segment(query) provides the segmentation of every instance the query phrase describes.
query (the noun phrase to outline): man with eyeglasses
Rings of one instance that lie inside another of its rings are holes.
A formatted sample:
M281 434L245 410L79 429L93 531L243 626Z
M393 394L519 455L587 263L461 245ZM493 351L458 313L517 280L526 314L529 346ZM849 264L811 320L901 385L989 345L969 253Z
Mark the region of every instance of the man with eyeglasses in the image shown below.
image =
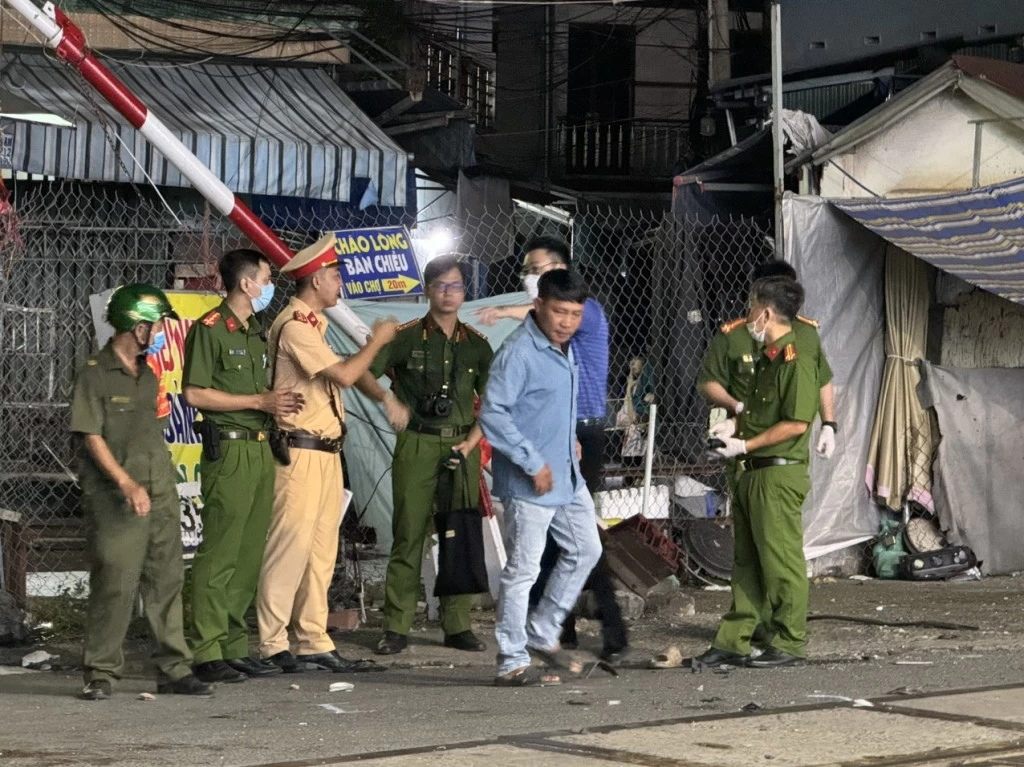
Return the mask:
M397 436L392 467L393 507L393 543L386 577L383 633L375 652L390 656L404 651L420 595L420 578L424 544L430 528L439 477L455 451L460 454L469 472L455 472L452 498L468 498L472 506L479 501L480 457L478 445L483 436L474 414L474 398L484 390L494 352L482 333L457 319L467 289L458 259L447 256L434 259L424 268L424 284L429 303L428 315L399 327L395 339L378 353L370 370L375 379L388 373L397 399L411 411L408 428ZM445 647L480 653L487 646L472 633L470 618L472 595L441 596L440 605ZM468 487L462 488L462 476L467 476Z
M576 433L581 448L580 471L592 495L601 489L602 481L601 473L607 444L606 420L607 412L607 384L609 365L609 326L602 307L592 296L585 301L581 324L570 342L579 369L578 414ZM522 305L509 305L480 309L475 315L483 325L492 325L500 319L525 320L538 296L538 283L542 275L550 271L570 269L570 252L566 241L550 236L537 236L526 242L524 265L521 275L530 303ZM587 585L594 595L602 628L603 644L601 655L605 660L617 661L627 649L628 639L626 628L605 561L603 556ZM537 604L558 558L558 548L550 538L541 565L541 573L531 594L531 604ZM563 647L574 650L578 644L574 618L571 614L566 621L561 639Z

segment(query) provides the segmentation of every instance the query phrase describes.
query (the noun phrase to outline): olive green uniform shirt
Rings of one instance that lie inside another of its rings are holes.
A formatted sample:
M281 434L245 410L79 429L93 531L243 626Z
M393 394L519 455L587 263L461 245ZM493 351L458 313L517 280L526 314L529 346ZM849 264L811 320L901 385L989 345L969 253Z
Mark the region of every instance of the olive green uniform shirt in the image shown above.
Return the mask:
M760 352L755 367L753 392L738 420L738 439L749 440L780 422L788 421L812 423L820 406L820 385L818 381L818 362L802 351L795 332L791 331L773 343L765 346ZM809 458L809 444L811 432L810 427L798 437L752 452L753 457L775 457L806 462Z
M450 340L428 314L425 318L407 323L399 328L395 339L378 353L371 368L372 374L378 378L388 372L392 376L394 393L399 401L408 406L412 414L409 428L415 430L416 425L470 427L475 423L474 396L484 391L494 353L485 336L471 326L459 322ZM426 397L438 394L447 381L449 385L449 397L453 403L449 418L429 417L422 412L421 404Z
M100 352L88 359L76 378L70 416L70 430L77 435L98 435L103 438L118 463L132 478L153 494L162 492L175 493L175 473L163 432L166 419L157 419L158 380L144 360L140 358L138 377L132 376L114 353L111 341ZM83 492L90 496L99 493L119 493L115 484L94 461L80 441L80 481Z
M260 321L256 315L249 316L247 328L235 316L226 302L222 302L217 308L205 314L191 326L186 338L183 368L183 387L192 386L213 389L229 394L242 395L262 394L267 388L268 378L267 346ZM204 418L213 421L221 430L265 430L273 427L273 417L262 411L250 409L224 412L201 411Z
M698 384L703 385L712 381L719 383L735 399L748 405L755 385L755 369L759 346L747 330L745 319L739 319L723 325L713 338L704 358ZM799 317L793 324L793 332L801 354L810 358L816 365L816 375L819 387L823 387L833 379L833 373L822 350L816 322Z

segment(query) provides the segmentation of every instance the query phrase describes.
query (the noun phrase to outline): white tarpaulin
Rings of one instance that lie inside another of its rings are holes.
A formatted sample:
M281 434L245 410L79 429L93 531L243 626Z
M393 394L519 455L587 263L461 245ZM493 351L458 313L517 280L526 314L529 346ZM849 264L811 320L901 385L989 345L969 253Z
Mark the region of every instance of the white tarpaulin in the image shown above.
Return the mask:
M864 485L869 438L880 386L884 357L884 326L883 273L886 242L847 217L822 198L787 195L783 203L786 260L793 265L808 295L802 313L819 321L823 347L834 373L836 419L839 425L836 453L829 462L812 453L811 467L812 487L804 508L805 554L810 559L871 539L878 531L879 514Z
M1020 512L1020 499L1024 491L1024 453L1020 446L1019 418L1020 404L1024 397L1024 369L969 369L936 367L926 362L922 364L922 381L918 390L923 408L933 408L941 435L933 464L935 509L949 542L971 546L981 563L983 572L994 575L1024 570L1024 516Z

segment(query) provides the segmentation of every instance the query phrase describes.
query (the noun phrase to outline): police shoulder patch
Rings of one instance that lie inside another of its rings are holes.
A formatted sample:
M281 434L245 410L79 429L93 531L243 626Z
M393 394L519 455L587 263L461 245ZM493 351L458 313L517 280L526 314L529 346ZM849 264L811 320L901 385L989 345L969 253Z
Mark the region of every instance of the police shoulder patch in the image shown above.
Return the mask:
M801 315L797 315L797 320L802 323L808 325L817 329L820 328L820 323L815 320Z
M470 333L485 341L489 339L481 332L473 326L468 324L464 324L463 327Z
M307 315L302 312L297 310L294 313L294 319L300 322L304 323L308 323Z
M233 317L229 317L226 321L226 325L229 332L233 332L239 328L239 324Z
M797 351L795 346L791 342L785 346L783 354L785 362L794 362L797 358Z
M202 324L208 327L213 327L220 320L221 316L220 312L214 311L202 319Z
M738 329L746 324L746 318L740 318L723 324L720 328L722 333L728 334Z
M421 321L421 319L415 319L398 326L397 331L402 331L410 329L418 325Z

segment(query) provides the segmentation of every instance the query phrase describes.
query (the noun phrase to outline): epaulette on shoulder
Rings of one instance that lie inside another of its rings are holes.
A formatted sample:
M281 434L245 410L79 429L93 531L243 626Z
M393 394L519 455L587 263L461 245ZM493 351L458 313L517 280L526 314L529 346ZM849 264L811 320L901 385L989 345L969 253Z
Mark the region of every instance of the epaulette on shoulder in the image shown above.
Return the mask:
M202 324L208 327L214 327L221 318L222 315L217 311L212 311L212 312L203 317L201 321Z
M797 358L797 351L795 345L792 343L788 343L785 348L783 352L784 360L787 363L795 361Z
M797 320L802 323L810 326L816 329L820 329L820 323L815 320L801 315L797 315Z
M468 324L464 324L464 326L468 332L472 334L485 341L488 340L486 335L485 335L473 326Z
M412 328L421 322L421 319L418 318L405 323L399 326L398 327L396 332L401 331L407 330Z
M721 325L720 329L723 334L728 334L747 324L745 318L740 318Z

